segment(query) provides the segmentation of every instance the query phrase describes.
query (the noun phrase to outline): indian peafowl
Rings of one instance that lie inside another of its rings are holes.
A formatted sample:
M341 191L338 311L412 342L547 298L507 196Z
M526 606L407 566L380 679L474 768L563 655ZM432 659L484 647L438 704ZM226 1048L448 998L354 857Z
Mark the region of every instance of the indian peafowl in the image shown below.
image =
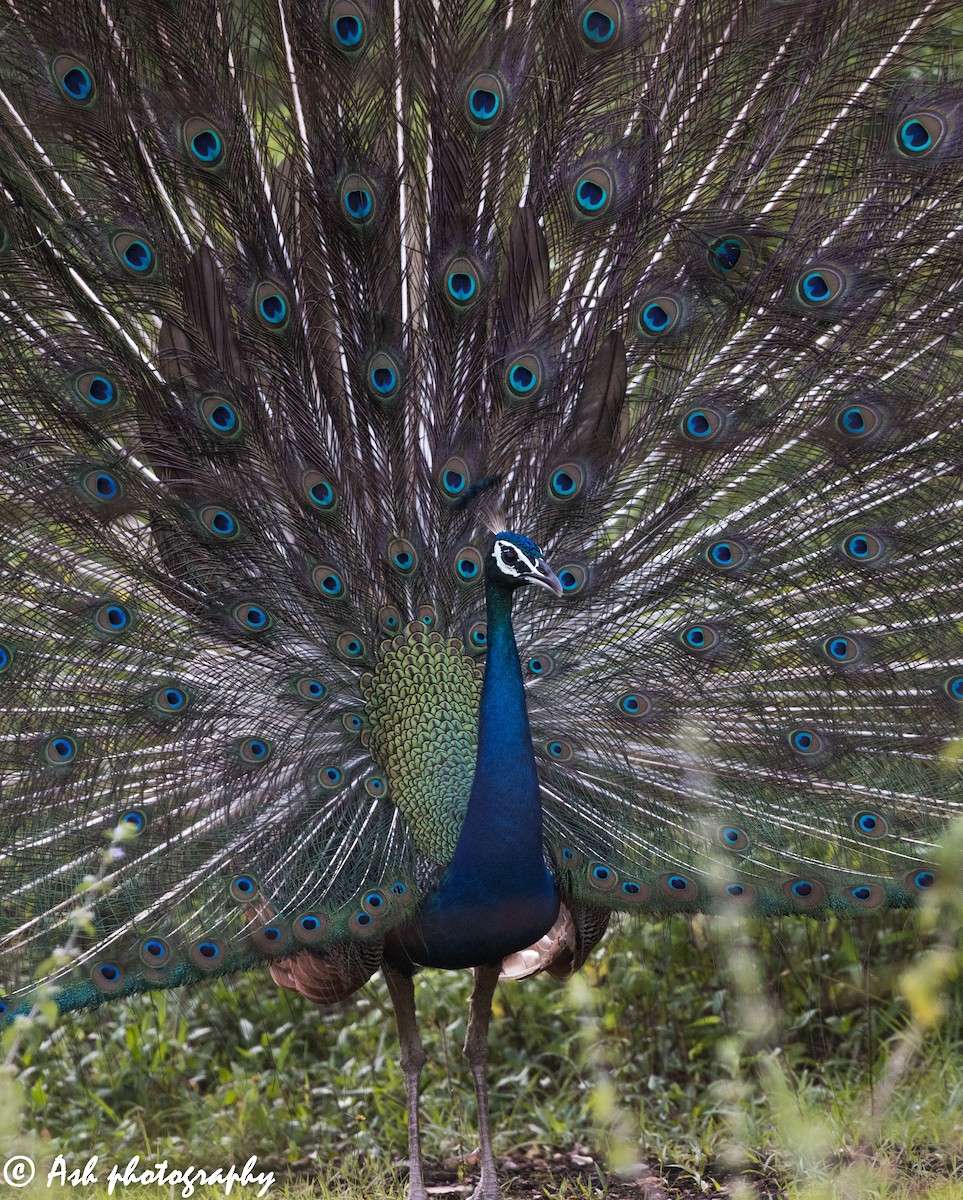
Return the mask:
M0 606L0 946L7 1021L28 1010L41 977L65 1011L267 965L276 982L322 1004L344 998L383 968L396 1008L409 1107L411 1200L425 1200L416 1108L422 1063L411 976L421 967L476 968L467 1049L479 1104L482 1200L498 1196L484 1088L488 1017L497 975L577 970L616 912L844 913L909 904L936 880L930 850L963 802L959 776L940 764L963 707L961 506L963 91L952 79L951 7L938 0L654 0L394 0L7 0L0 35L0 396L2 567Z

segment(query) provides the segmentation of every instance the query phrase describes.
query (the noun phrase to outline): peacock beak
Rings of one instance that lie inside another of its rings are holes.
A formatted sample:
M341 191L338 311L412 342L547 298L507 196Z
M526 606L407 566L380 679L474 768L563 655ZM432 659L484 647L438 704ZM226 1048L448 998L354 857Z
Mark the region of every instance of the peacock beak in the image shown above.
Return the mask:
M526 575L527 582L539 585L553 592L560 598L563 594L563 586L554 572L544 560L537 559L534 573Z

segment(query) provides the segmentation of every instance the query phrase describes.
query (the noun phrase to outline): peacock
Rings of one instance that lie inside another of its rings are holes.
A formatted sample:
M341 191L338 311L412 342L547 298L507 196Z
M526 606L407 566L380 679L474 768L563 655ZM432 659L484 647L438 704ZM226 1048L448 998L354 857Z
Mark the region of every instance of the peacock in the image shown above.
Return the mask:
M52 994L62 1012L256 969L321 1006L342 1001L382 969L395 1007L409 1114L410 1200L426 1200L417 1114L422 1065L412 977L424 967L475 971L466 1049L478 1101L481 1176L473 1200L499 1196L484 1077L491 1003L498 978L577 971L617 913L839 914L910 905L938 881L933 848L963 805L963 785L945 754L963 711L963 501L961 497L963 90L954 77L953 6L937 0L153 0L28 0L5 4L0 36L0 980L7 1023Z

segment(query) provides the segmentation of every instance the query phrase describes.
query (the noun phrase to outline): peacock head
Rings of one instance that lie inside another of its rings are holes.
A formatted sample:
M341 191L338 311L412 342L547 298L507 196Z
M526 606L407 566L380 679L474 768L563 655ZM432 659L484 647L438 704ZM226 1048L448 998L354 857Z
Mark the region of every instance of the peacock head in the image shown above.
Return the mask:
M557 576L544 559L541 549L533 540L523 535L507 531L496 533L492 550L486 561L486 579L494 586L511 591L524 584L536 584L553 592L558 596L563 595L563 588Z

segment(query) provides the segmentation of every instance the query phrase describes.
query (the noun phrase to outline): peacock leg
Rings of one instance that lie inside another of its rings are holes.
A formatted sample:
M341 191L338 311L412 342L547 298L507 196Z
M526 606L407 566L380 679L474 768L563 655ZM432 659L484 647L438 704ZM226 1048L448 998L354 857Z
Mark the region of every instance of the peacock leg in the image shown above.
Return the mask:
M497 1183L496 1168L491 1141L486 1073L488 1054L488 1033L493 995L501 967L497 964L475 968L475 984L471 996L468 1029L464 1048L473 1077L477 1103L481 1166L481 1177L469 1200L499 1200L501 1194Z
M393 1004L399 1035L401 1064L404 1077L407 1101L409 1175L408 1200L428 1200L424 1182L419 1123L419 1097L420 1075L426 1061L426 1054L418 1030L413 977L384 965L383 969Z

